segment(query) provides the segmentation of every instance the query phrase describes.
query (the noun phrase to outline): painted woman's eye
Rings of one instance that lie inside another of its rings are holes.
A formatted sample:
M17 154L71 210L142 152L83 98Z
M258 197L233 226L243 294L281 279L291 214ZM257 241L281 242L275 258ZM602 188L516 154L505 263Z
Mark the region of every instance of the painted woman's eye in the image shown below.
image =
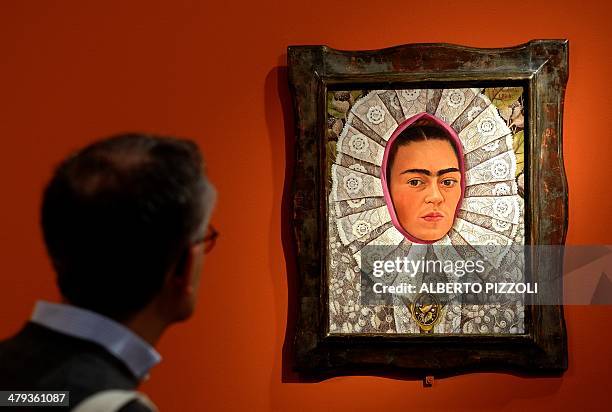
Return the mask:
M448 188L453 187L457 184L457 181L454 179L445 179L441 181L443 186Z
M417 179L413 179L409 181L408 180L408 184L413 187L417 187L423 184L423 182L421 180Z

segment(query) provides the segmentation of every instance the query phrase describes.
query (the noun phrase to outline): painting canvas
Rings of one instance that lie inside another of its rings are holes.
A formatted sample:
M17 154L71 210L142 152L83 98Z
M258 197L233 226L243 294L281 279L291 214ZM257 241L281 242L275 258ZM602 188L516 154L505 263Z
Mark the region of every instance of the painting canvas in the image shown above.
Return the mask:
M329 241L329 330L331 334L370 333L520 334L525 331L523 295L487 293L479 300L462 290L450 298L443 293L417 293L423 283L488 282L513 284L524 280L524 257L521 253L525 235L524 92L522 87L355 90L328 91L326 98ZM453 265L439 271L419 269L414 273L392 273L383 280L385 285L415 285L415 293L392 293L388 302L368 301L368 288L382 286L366 268L372 269L371 257L379 262L395 260L417 262L430 255L427 261L463 262L471 253L481 257L481 266L468 275L456 276ZM399 143L411 131L413 141ZM392 162L397 176L391 174Z

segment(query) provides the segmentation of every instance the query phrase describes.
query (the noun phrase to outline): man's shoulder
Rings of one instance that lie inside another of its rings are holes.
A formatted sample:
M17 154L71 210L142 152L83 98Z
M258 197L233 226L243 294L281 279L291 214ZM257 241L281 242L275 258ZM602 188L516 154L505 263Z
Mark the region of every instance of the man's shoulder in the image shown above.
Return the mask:
M28 323L17 335L0 343L0 387L4 390L70 390L71 405L98 391L109 389L134 389L138 383L137 379L128 371L124 364L99 345L59 333L33 323Z

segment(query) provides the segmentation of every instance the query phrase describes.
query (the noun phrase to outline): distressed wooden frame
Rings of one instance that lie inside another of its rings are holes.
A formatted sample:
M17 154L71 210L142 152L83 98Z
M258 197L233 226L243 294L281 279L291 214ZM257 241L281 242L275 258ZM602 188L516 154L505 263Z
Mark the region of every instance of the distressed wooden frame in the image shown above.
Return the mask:
M420 87L447 85L461 87L499 83L520 84L527 88L528 114L525 130L529 138L525 148L529 161L525 168L530 197L526 199L526 243L533 245L563 245L566 237L568 192L562 157L562 120L564 95L568 74L568 40L535 40L515 47L494 49L480 49L447 44L413 44L372 51L338 51L325 46L292 46L288 48L288 77L294 105L296 152L293 197L293 223L295 232L297 263L297 315L293 367L303 378L318 379L341 375L364 374L420 378L428 375L446 376L473 371L502 371L511 373L537 375L554 375L562 373L567 367L566 331L562 304L562 256L542 256L535 250L530 267L534 281L545 281L553 287L526 308L527 334L495 337L469 336L391 336L329 335L327 328L327 237L327 200L325 196L325 146L326 92L338 87L385 88L418 83Z

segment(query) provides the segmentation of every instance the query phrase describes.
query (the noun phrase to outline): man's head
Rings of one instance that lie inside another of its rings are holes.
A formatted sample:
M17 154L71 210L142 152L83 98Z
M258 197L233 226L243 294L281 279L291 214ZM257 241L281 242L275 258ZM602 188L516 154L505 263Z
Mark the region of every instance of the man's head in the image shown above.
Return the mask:
M137 134L126 134L99 141L75 153L59 165L44 192L42 208L42 224L45 242L57 274L58 285L63 296L69 303L92 310L120 321L128 319L148 305L169 286L176 289L174 302L167 315L170 321L188 317L193 309L202 261L201 239L205 236L216 193L203 174L203 161L196 145L191 141Z
M389 192L397 219L404 230L416 240L428 242L437 241L446 235L453 225L457 207L462 195L462 175L460 161L460 150L447 130L429 121L415 123L403 130L390 144L386 167L386 176Z

